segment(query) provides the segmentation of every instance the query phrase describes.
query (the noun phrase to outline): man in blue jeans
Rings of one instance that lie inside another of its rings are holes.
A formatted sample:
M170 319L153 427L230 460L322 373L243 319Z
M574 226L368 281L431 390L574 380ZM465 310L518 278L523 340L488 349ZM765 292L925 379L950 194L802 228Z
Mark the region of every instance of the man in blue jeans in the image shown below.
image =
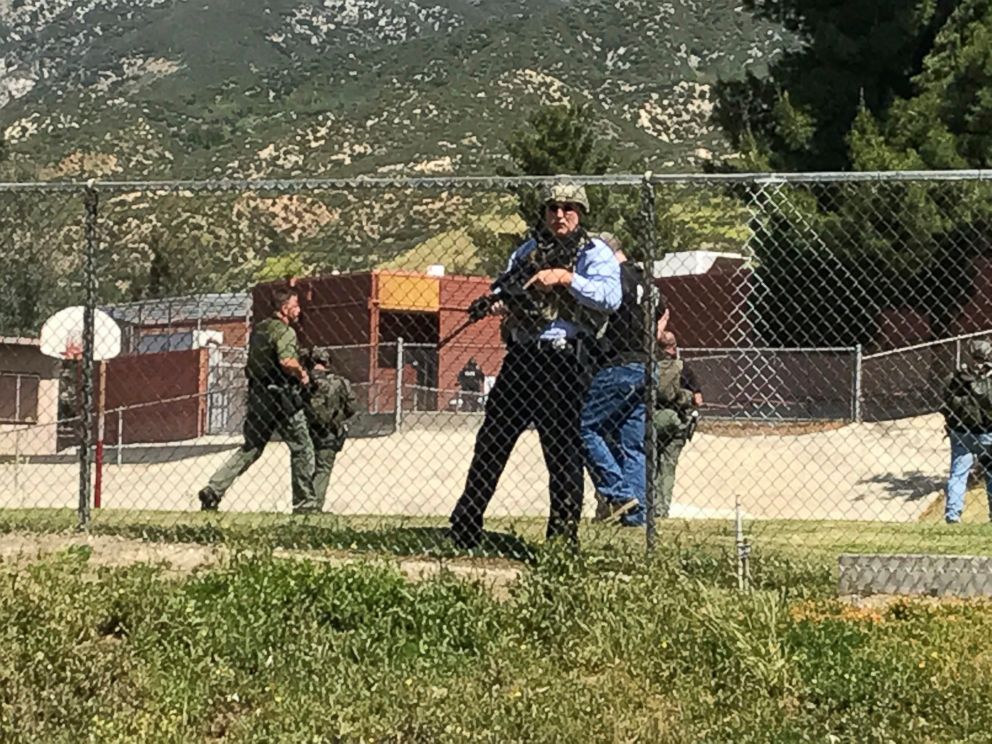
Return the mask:
M951 446L951 465L947 488L945 507L945 521L949 524L960 523L969 475L977 458L984 471L990 519L992 519L992 342L976 339L969 344L970 361L952 374L945 384L943 410Z
M586 394L581 415L581 433L588 470L601 500L596 517L597 521L617 519L625 526L640 526L645 523L646 463L644 440L646 415L645 384L649 334L654 334L654 327L648 328L645 316L645 278L641 269L628 261L616 237L607 233L599 237L612 248L620 266L622 297L621 306L610 319L599 346L597 369ZM665 306L657 293L655 323L661 318Z

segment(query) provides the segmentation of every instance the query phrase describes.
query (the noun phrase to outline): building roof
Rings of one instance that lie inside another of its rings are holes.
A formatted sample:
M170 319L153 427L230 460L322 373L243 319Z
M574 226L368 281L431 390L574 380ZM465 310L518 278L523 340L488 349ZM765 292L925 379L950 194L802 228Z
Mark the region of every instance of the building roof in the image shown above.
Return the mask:
M668 253L661 259L654 262L654 277L658 278L691 275L705 274L712 271L727 270L734 271L747 266L746 256L736 253L699 250L697 251L681 251Z
M163 325L171 323L184 323L225 318L243 318L249 315L251 310L251 293L215 293L174 297L117 304L100 307L117 321L138 325Z
M0 336L0 344L14 346L25 346L40 347L41 343L39 338L8 336Z

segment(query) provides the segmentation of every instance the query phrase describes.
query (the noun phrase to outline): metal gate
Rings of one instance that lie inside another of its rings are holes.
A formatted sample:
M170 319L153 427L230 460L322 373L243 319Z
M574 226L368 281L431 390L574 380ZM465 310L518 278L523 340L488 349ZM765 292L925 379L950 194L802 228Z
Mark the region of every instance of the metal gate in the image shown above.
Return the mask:
M210 348L207 390L207 434L235 434L241 432L246 410L247 383L244 371L247 359L247 349L234 347Z

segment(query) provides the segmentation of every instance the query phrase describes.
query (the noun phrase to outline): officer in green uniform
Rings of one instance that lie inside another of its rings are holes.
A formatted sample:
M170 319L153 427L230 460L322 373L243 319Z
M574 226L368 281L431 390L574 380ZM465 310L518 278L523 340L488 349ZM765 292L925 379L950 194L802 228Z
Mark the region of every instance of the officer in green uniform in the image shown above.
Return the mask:
M341 451L347 435L346 421L357 413L357 403L349 381L343 377L329 372L331 354L325 349L314 349L306 356L311 380L304 409L315 454L315 467L313 479L313 488L317 511L322 511L337 453Z
M254 328L250 337L246 373L248 380L247 412L243 430L245 442L220 468L198 495L203 511L216 511L228 487L257 460L276 431L291 449L292 503L294 513L308 513L316 510L312 481L314 470L314 450L308 431L300 387L309 386L309 375L300 362L296 334L291 326L301 314L297 294L291 289L276 290L274 298L277 309L274 315L259 322Z
M657 515L662 519L669 516L674 488L677 463L681 453L693 430L698 408L702 403L702 395L694 376L677 356L677 340L673 333L664 330L658 338L662 355L658 362L658 376L656 404L652 419L655 432L655 506Z

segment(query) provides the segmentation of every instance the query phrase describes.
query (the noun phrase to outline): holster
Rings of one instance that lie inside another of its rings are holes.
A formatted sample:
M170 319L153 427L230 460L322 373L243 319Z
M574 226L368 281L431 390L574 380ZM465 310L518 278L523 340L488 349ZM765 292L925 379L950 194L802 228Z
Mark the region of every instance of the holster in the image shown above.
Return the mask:
M281 385L277 384L270 384L265 386L276 403L280 411L286 418L290 418L304 408L304 401L302 393L298 386L286 384Z

